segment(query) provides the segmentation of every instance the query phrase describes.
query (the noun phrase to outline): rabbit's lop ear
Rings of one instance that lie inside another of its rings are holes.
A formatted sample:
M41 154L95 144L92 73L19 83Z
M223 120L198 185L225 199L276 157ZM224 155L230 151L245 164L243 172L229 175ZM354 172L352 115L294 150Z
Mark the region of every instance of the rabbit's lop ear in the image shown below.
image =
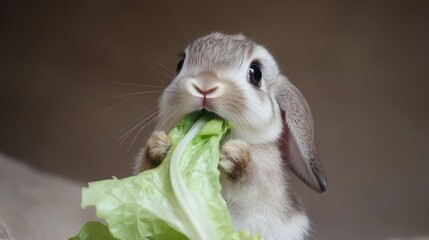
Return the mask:
M315 145L313 119L307 102L299 90L284 76L280 76L277 82L276 91L276 97L280 107L284 126L281 143L281 149L283 154L289 162L289 166L296 175L309 186L317 192L324 192L328 189L324 171L319 161Z

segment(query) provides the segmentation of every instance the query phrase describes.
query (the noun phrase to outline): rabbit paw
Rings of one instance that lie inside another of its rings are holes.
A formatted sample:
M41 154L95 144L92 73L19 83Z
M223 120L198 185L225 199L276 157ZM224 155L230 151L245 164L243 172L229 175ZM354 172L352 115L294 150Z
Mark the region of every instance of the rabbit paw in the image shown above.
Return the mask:
M146 159L147 164L149 164L151 168L157 167L162 161L165 157L171 145L171 143L168 137L165 132L161 131L157 131L152 133L151 137L148 139L144 154L144 158Z
M233 182L237 182L241 180L249 173L250 169L251 146L246 142L242 140L228 140L224 145L221 150L220 155L220 160L219 164L222 171L227 174L229 180Z

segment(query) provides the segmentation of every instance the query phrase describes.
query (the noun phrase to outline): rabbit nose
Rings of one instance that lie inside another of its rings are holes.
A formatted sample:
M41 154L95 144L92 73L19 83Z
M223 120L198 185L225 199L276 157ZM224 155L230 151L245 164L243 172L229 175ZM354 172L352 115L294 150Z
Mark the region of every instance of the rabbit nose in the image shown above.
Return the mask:
M224 91L224 87L222 83L219 79L213 72L205 71L200 73L189 81L187 81L186 85L188 90L190 94L196 97L212 98L216 98L220 97L223 93Z
M218 88L218 86L215 86L208 89L203 89L200 87L194 84L192 84L193 86L197 91L205 96L216 91Z

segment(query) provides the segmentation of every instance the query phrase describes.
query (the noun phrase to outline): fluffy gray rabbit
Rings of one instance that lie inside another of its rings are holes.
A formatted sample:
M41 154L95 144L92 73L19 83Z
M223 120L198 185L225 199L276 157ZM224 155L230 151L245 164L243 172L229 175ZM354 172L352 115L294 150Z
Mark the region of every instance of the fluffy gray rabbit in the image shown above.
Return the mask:
M307 239L309 228L309 220L301 205L289 190L287 166L291 170L310 187L318 192L327 191L327 183L315 148L313 120L308 104L300 92L285 76L281 75L275 60L265 48L241 35L227 35L220 33L213 33L193 41L184 51L183 56L177 66L177 75L163 92L159 105L160 110L157 128L137 157L136 173L158 166L171 146L166 132L186 115L196 110L205 109L233 122L234 127L222 148L219 166L221 174L222 195L227 204L236 229L246 229L254 233L260 232L265 240L285 239L290 240Z

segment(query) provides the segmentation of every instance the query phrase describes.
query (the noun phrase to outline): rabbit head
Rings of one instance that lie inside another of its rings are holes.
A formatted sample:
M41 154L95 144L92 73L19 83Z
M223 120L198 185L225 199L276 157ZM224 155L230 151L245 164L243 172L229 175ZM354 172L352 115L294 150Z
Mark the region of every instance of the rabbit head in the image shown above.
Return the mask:
M323 169L319 162L315 146L313 120L308 104L298 89L285 77L281 75L276 62L270 53L263 47L241 35L227 35L220 33L213 33L193 41L184 51L183 55L177 66L177 75L167 87L161 96L158 129L168 130L184 116L194 111L205 109L231 121L234 126L231 132L231 137L244 140L251 144L274 142L281 144L281 149L294 173L312 188L319 192L326 191L326 182Z

